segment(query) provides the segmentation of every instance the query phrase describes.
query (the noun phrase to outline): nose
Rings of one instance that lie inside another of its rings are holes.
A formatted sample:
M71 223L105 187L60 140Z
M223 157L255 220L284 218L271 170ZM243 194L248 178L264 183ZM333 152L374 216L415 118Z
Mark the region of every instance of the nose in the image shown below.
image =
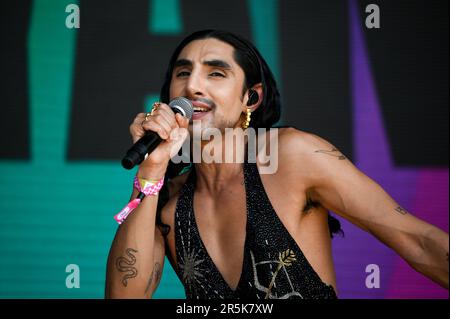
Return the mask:
M198 75L193 72L192 72L187 82L186 87L186 96L194 98L195 97L199 97L204 95L203 89L204 90L202 81L199 75Z

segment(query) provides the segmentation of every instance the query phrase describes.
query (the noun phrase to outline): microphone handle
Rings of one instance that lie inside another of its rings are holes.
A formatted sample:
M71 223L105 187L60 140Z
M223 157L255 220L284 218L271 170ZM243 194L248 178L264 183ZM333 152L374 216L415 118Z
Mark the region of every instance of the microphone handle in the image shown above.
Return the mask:
M145 135L138 140L127 152L125 156L122 161L122 166L127 169L131 169L136 165L138 165L144 161L146 154L150 154L160 143L162 139L157 133L152 131L148 131Z

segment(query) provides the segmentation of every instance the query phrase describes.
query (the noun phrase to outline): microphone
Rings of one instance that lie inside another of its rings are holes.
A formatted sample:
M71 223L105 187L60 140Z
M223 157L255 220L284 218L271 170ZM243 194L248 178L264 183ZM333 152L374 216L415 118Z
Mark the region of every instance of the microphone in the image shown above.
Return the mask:
M135 165L139 165L146 158L147 154L149 154L161 143L162 139L157 133L152 131L149 131L141 138L127 151L125 156L121 162L122 166L126 169L132 169ZM177 97L168 104L175 113L179 113L190 120L194 112L192 102L186 98L182 97Z

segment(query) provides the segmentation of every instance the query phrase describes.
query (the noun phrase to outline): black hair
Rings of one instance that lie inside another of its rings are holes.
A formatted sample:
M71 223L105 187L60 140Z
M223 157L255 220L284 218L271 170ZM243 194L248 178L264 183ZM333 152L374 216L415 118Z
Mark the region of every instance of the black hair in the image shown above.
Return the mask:
M264 128L268 129L272 127L280 120L281 110L281 105L280 96L275 79L268 65L257 49L252 43L240 36L227 31L207 29L195 32L189 35L180 42L171 56L160 93L160 100L164 103L169 103L170 95L170 87L174 66L183 48L193 41L212 38L222 41L231 45L234 49L234 58L236 62L243 70L245 77L242 94L243 95L256 84L261 83L262 87L263 95L258 98L263 100L258 108L252 112L252 117L249 127L257 128ZM161 218L161 210L167 202L170 196L167 185L169 180L183 173L186 169L190 167L191 163L182 163L176 164L170 161L166 172L164 185L159 194L158 204L157 209L156 222L164 236L170 231L170 226L162 223ZM329 215L328 221L330 228L330 235L340 232L340 224L338 220Z

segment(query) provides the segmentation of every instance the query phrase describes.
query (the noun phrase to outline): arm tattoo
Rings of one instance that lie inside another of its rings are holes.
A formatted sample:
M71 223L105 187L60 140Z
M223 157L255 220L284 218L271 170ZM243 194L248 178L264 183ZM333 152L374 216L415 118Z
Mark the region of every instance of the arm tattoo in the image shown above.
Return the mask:
M148 291L153 281L154 278L155 280L155 284L157 284L158 283L161 276L161 268L159 263L155 263L154 269L152 271L149 278L147 286L144 293L146 294Z
M121 272L128 272L124 276L122 280L123 285L127 288L128 279L130 279L136 277L138 273L137 268L133 267L136 262L136 258L133 254L133 253L137 253L138 251L131 248L127 248L126 251L127 256L128 255L129 259L125 257L118 257L116 260L116 268Z
M396 211L401 214L404 215L408 214L408 212L404 209L401 207L399 206L395 208Z
M335 148L330 149L332 150L316 150L315 153L323 153L332 156L336 157L340 160L344 160L347 158L344 155Z

